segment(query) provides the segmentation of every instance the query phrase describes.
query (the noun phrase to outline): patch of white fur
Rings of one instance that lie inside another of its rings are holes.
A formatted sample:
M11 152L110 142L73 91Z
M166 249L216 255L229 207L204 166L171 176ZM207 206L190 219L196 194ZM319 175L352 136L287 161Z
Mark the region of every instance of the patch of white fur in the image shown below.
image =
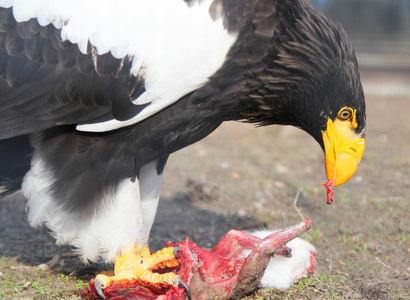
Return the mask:
M276 255L272 258L261 281L261 286L279 289L286 289L293 285L296 282L308 275L307 271L311 265L311 259L312 253L316 253L315 247L311 244L299 238L296 238L286 244L292 249L292 257L288 258ZM270 230L261 230L250 233L262 239L275 232Z
M143 181L143 186L148 179L150 183L149 189L153 192L141 192L143 200L140 196L140 186L143 190L138 181L133 182L127 178L120 184L116 193L107 193L106 197L112 199L100 199L107 205L86 220L78 220L75 215L67 212L60 206L55 203L51 197L50 188L54 182L53 177L39 157L35 155L33 159L32 167L25 177L22 186L23 191L28 200L28 216L30 225L35 226L45 225L52 230L58 244L70 244L76 247L84 261L97 261L101 258L107 261L112 262L121 250L134 243L147 244L150 230L156 213L162 176L155 173L155 162L142 168L140 178L147 176Z
M237 38L237 34L230 33L224 28L222 18L211 19L209 8L214 0L205 0L190 6L182 0L121 0L117 1L105 0L0 0L0 7L13 7L14 16L19 23L35 17L42 26L52 23L56 28L62 28L62 38L76 44L82 52L86 52L88 40L96 49L98 55L111 51L114 57L121 58L127 56L134 57L131 74L143 74L146 92L138 98L133 100L134 104L153 103L133 118L124 122L113 120L101 123L80 125L76 128L82 131L101 132L108 131L134 124L156 113L202 85L221 67L228 51Z

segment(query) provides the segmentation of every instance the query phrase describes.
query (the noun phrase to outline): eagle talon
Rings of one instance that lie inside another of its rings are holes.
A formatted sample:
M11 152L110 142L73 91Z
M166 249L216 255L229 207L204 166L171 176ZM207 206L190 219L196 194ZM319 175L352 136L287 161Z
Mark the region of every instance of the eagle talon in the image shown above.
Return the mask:
M105 289L107 285L106 286L106 282L103 278L99 277L96 277L94 282L94 286L97 293L102 299L106 299L105 295L104 294L103 289Z
M189 287L187 283L178 276L174 281L173 284L177 286L182 287L185 291L186 295L188 298L189 300L193 299L191 297L191 292Z
M173 250L173 254L176 259L177 255L178 254L180 250L179 251L179 247L175 247L174 245Z

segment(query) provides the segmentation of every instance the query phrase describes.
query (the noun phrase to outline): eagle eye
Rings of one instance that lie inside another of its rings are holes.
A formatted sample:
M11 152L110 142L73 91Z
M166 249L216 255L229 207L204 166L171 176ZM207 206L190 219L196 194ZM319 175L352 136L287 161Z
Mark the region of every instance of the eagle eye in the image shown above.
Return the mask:
M352 108L346 107L344 108L339 112L338 117L340 120L345 121L351 119L353 115L353 111Z

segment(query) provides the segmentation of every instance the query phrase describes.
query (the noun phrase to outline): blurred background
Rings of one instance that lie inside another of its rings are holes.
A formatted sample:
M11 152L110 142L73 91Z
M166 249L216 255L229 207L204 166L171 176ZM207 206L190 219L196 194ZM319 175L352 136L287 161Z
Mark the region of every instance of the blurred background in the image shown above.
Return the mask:
M410 70L410 0L311 0L312 4L320 11L332 18L333 20L341 23L347 32L358 54L358 58L361 65L365 67L373 67L380 66L402 70Z

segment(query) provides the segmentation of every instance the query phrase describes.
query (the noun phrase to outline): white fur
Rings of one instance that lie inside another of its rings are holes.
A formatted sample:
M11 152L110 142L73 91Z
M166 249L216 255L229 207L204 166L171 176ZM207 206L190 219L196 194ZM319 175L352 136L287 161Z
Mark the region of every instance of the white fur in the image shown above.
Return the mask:
M71 244L77 248L84 261L96 261L102 258L110 262L114 260L117 253L131 244L147 244L150 230L154 219L158 203L162 175L157 175L155 168L156 163L152 162L140 170L140 181L131 182L128 178L120 184L116 193L107 193L106 197L113 198L109 201L101 200L107 203L112 203L93 215L89 215L89 219L80 221L76 216L65 211L52 200L49 189L53 182L53 175L45 167L41 159L35 154L32 164L32 168L25 177L22 187L24 194L28 200L28 216L30 224L34 227L44 224L52 230L58 244Z
M261 281L261 286L279 289L287 289L296 282L308 275L307 269L311 266L311 259L312 253L316 253L315 247L311 244L299 238L296 238L286 244L292 249L292 257L288 258L276 255L272 258ZM254 235L262 239L276 231L264 230L259 231L251 232Z
M135 117L125 121L113 120L101 123L80 125L77 129L83 131L102 132L116 129L134 124L156 113L202 85L221 67L228 51L237 38L237 34L229 33L224 29L222 18L212 19L209 13L209 7L213 0L205 0L190 6L182 0L36 0L0 0L0 7L13 7L14 16L19 23L36 17L40 25L44 26L51 23L58 28L62 28L62 38L76 44L82 52L86 52L88 40L97 50L97 54L103 54L109 51L117 58L134 57L131 74L144 76L146 92L138 98L133 100L133 104L153 103Z

